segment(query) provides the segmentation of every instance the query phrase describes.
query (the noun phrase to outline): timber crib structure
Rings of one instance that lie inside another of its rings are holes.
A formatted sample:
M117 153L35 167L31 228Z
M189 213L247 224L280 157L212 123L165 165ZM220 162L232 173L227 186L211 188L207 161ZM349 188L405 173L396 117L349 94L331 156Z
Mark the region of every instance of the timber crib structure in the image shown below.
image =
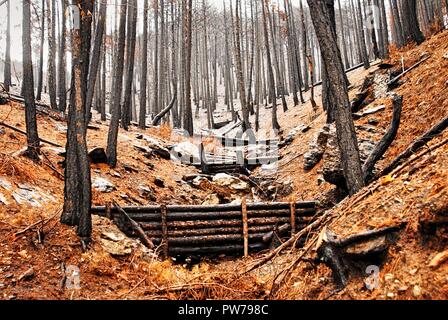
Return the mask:
M141 236L142 231L155 247L159 247L161 252L165 257L172 256L215 256L222 255L239 256L271 248L283 240L289 238L295 233L300 231L316 219L316 202L268 203L247 203L244 198L241 205L232 204L212 205L172 205L164 206L160 205L140 207L122 207L115 206L93 207L91 213L112 219L122 232L131 237Z

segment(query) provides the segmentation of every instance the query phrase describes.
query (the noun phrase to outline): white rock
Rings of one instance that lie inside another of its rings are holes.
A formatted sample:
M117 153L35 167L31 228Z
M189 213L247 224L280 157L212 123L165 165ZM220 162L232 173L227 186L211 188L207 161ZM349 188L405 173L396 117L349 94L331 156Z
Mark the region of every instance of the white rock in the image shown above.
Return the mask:
M0 204L4 205L8 205L9 204L4 195L0 192Z
M0 177L0 186L9 191L12 190L12 186L10 182L5 178L4 177Z
M237 191L244 191L249 189L249 185L245 182L238 178L229 175L225 173L219 173L213 177L213 183L220 186L227 187L228 187Z
M191 161L199 163L200 161L200 156L199 147L187 141L188 142L182 142L173 146L171 153L173 158L182 162L183 163L191 163Z
M116 187L114 184L103 178L97 177L93 178L92 187L98 191L105 193L109 193L116 189Z
M415 297L419 297L421 294L421 288L417 285L416 284L413 288L413 296Z

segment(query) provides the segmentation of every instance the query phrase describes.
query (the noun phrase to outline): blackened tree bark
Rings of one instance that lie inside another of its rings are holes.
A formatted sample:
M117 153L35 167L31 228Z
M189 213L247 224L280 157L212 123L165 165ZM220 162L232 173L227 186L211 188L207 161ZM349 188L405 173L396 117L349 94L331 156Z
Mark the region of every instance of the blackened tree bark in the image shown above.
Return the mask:
M98 71L100 67L101 50L102 46L106 20L107 8L107 1L101 1L100 5L95 34L94 44L92 52L92 56L89 69L88 88L87 92L86 109L86 115L87 119L90 119L91 113L91 107L95 89L95 85L97 81Z
M43 68L44 52L45 30L45 0L42 0L41 5L42 9L41 14L41 22L40 47L39 51L40 53L39 58L38 77L38 81L36 98L37 100L41 100L41 96L43 87Z
M56 85L56 79L55 77L56 67L55 63L56 57L56 5L55 7L56 1L54 0L48 0L47 2L49 10L51 10L51 13L48 17L48 43L49 47L48 56L48 77L47 82L48 86L48 90L50 98L50 104L51 108L57 110L58 108L57 102Z
M132 114L131 110L133 90L134 66L134 62L136 42L136 37L137 15L138 12L137 7L137 0L128 0L128 12L127 37L128 43L127 41L126 66L125 84L124 93L124 101L122 109L121 119L122 125L125 130L128 130L128 127L131 121Z
M146 129L146 114L147 94L146 92L147 88L147 81L148 59L148 12L149 8L148 4L148 0L145 0L144 3L143 30L143 40L141 56L141 76L140 83L139 118L139 127L142 129Z
M27 148L26 155L36 161L39 159L39 151L40 143L37 126L34 90L34 82L32 58L31 37L31 15L30 4L31 0L23 0L23 5L22 12L23 16L22 29L23 63L23 85L22 90L25 102L25 114L27 138Z
M66 111L67 101L66 74L66 13L66 0L61 0L61 9L62 15L60 36L59 53L58 78L59 78L58 85L59 109L62 113Z
M122 0L120 7L120 20L118 41L116 57L116 65L114 66L116 78L114 82L113 95L111 109L111 120L108 134L107 149L108 162L111 167L115 167L117 163L117 142L120 118L121 116L121 98L123 85L124 58L126 30L127 0Z
M327 123L333 123L335 120L334 112L335 107L334 105L335 103L334 98L330 91L330 82L329 84L330 79L327 75L326 65L324 64L322 67L321 78L322 76L322 105L327 114ZM330 19L329 22L335 39L337 39L336 32L336 24L334 4L334 0L325 0L324 3L329 14ZM344 75L345 78L345 72Z
M273 130L277 131L280 130L280 126L278 122L277 111L277 107L275 87L275 80L273 71L272 66L272 61L270 51L269 39L267 23L267 12L264 0L261 0L262 12L263 20L262 25L263 23L264 38L266 53L268 76L269 96L269 100L272 104L272 124Z
M329 22L331 18L328 8L324 2L319 0L307 0L312 18L314 27L321 49L322 55L330 85L330 94L334 97L335 105L335 116L339 148L341 153L342 165L347 186L350 195L357 193L360 189L364 187L364 181L355 129L351 112L347 86L344 69L340 52L337 44L337 40Z
M243 119L243 123L242 127L244 131L251 129L249 118L249 109L247 105L245 85L243 68L242 64L241 47L241 25L239 13L239 0L236 0L235 16L234 45L235 59L236 63L238 84L240 100L242 109ZM233 20L232 5L231 7L231 15Z
M390 0L391 11L394 24L394 28L396 37L396 45L401 48L404 44L403 33L403 29L401 21L400 14L398 7L398 3L397 0Z
M71 226L78 226L77 233L81 238L83 244L89 243L92 230L92 222L90 213L91 205L91 179L86 137L87 133L87 122L85 116L85 112L86 96L85 92L88 75L90 48L91 29L93 6L93 0L72 0L72 4L80 11L81 23L79 28L74 24L71 31L72 51L72 74L68 120L66 164L65 173L64 204L61 222Z
M9 92L11 84L11 7L10 0L8 0L7 3L7 21L6 42L5 56L4 73L4 83L3 83L6 91Z
M370 68L370 64L368 55L367 51L365 34L364 33L364 27L363 29L364 24L362 14L361 0L357 0L358 8L357 10L359 23L358 27L358 31L360 42L360 46L361 54L364 66L365 70L366 69Z
M410 42L414 42L420 44L426 39L420 29L417 13L416 0L405 0L401 2L401 15L403 27L404 39L406 43Z
M184 120L183 124L185 129L191 137L194 133L193 122L193 118L191 102L191 67L192 45L192 22L193 0L183 0L184 22L184 39L185 57L183 61L185 69L185 83L184 87L185 93L185 101Z

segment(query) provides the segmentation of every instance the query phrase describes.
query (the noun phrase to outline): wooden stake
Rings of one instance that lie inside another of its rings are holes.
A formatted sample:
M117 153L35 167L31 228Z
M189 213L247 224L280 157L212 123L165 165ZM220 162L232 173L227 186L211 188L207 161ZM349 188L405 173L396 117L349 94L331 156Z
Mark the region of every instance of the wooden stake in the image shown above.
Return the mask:
M295 211L296 213L295 204L296 204L294 201L292 202L291 203L290 211L291 215L290 223L291 225L291 235L293 236L296 232L296 216Z
M167 217L167 207L162 205L161 208L162 229L162 234L163 252L164 258L167 258L168 256L168 236Z
M247 202L246 197L243 197L242 202L242 212L243 228L244 248L244 257L248 257L249 253L249 247L248 226L247 207Z

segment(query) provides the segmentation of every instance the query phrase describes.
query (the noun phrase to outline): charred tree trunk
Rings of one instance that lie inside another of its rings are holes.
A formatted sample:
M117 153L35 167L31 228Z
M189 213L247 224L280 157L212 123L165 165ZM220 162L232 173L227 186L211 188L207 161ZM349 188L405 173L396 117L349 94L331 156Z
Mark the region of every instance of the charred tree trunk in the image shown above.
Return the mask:
M122 125L125 130L128 130L128 127L131 121L132 114L131 110L132 98L133 93L132 93L134 74L134 64L136 41L137 12L138 13L136 0L129 0L128 3L127 41L126 66L125 84L124 91L124 102L122 107L121 120Z
M107 4L104 0L100 4L99 14L97 20L93 50L92 51L92 58L90 63L87 95L86 108L86 118L89 120L91 117L91 109L95 88L96 82L97 84L98 71L100 67L101 50L103 42L103 37L105 28L107 8Z
M340 52L337 45L337 40L331 26L328 22L331 18L330 13L326 4L318 0L307 0L309 5L313 23L320 46L324 65L329 79L330 87L330 94L334 97L335 105L335 116L339 148L341 153L342 165L348 191L352 195L356 193L364 187L364 182L359 153L358 144L351 112L345 73Z
M36 161L39 159L40 147L40 143L38 133L36 117L36 112L34 92L34 82L32 58L31 37L31 14L30 5L31 0L23 0L23 6L22 8L23 12L22 35L23 57L23 85L22 90L24 95L25 105L25 115L27 139L27 148L26 155Z
M148 0L145 0L144 3L143 29L143 38L142 53L141 69L142 75L141 73L140 88L140 95L139 108L140 106L139 115L139 127L142 129L146 129L146 116L147 94L147 82L148 76L147 78L148 64L148 12L149 8L148 4Z
M93 0L73 0L71 5L75 5L80 11L81 22L80 28L76 29L76 22L71 32L72 48L72 83L70 96L68 128L67 136L64 199L64 206L61 218L62 223L72 226L78 226L77 233L84 245L90 241L92 230L92 222L90 213L91 205L91 179L86 137L87 133L87 124L85 116L86 90L88 75L90 49L90 45L93 4Z
M61 11L62 15L60 37L59 54L58 77L59 78L58 83L59 110L62 112L66 112L67 100L66 75L66 0L61 0Z
M115 167L117 163L117 142L120 118L121 116L121 99L123 84L124 58L126 29L127 0L122 0L120 8L120 21L118 41L116 57L116 65L114 66L115 72L114 87L112 93L113 95L111 103L111 120L108 135L107 150L108 162L111 167Z
M43 67L44 53L43 48L44 50L45 32L45 4L46 0L42 0L41 4L42 8L41 19L41 27L40 42L39 57L38 78L38 82L37 89L36 100L40 101L43 87Z
M7 0L7 20L6 41L4 71L4 81L3 83L6 91L9 92L11 84L11 4L11 0Z

